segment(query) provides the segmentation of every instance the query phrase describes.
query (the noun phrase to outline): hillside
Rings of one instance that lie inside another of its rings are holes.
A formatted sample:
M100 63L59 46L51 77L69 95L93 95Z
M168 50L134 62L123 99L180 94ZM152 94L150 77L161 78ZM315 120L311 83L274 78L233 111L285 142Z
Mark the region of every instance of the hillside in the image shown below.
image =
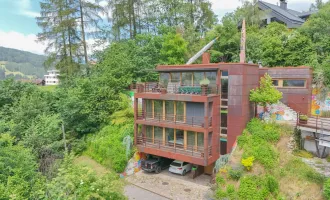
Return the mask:
M43 68L43 63L46 59L46 57L42 55L39 55L24 51L13 49L2 47L0 47L0 80L6 78L11 77L15 77L15 79L38 78L42 78L45 73L44 66Z

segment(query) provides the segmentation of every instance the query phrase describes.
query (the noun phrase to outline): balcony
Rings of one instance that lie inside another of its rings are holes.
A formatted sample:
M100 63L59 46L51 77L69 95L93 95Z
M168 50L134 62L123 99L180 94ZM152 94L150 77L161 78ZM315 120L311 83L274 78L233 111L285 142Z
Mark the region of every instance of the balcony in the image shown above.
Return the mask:
M151 123L155 123L159 124L163 123L171 125L178 125L192 127L204 128L206 122L208 125L208 127L212 127L212 117L209 117L208 120L205 120L204 116L188 116L171 114L167 114L163 115L162 113L155 113L142 111L137 113L137 120L145 121Z
M140 136L137 136L137 143L136 145L141 148L148 149L157 150L161 151L159 156L163 156L165 154L164 153L168 152L181 155L186 156L197 158L205 159L205 152L208 152L208 155L206 155L206 159L207 158L211 157L212 153L212 146L206 147L206 148L198 146L185 145L183 141L179 139L174 142L173 140L167 141L153 139ZM152 151L150 152L146 152L144 153L149 153L156 154L156 151ZM172 159L176 159L177 158L173 155Z
M193 85L185 86L187 85L182 85L178 82L175 83L171 82L168 83L167 87L162 86L160 83L154 82L149 82L145 83L136 85L137 89L137 93L148 93L169 94L174 94L195 95L203 96L214 95L218 95L219 93L219 87L215 85L211 86L205 87L198 85Z

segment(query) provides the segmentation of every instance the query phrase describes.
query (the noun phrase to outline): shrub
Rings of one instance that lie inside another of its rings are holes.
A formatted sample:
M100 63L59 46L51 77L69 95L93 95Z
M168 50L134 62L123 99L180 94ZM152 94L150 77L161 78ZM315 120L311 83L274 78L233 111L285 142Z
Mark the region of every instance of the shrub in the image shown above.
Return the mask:
M230 184L228 185L227 186L226 191L227 195L229 198L230 199L237 199L237 196L234 185Z
M266 175L265 181L269 192L274 194L278 192L279 188L279 184L278 182L273 176L269 175L267 177Z
M225 179L221 176L218 174L216 178L216 183L218 186L218 187L226 185L225 184Z
M308 120L308 116L306 115L300 115L299 118L301 120Z
M240 199L258 200L265 199L269 194L269 192L267 188L264 183L263 179L259 177L255 176L245 176L247 177L243 177L240 181L240 187L239 185L238 195Z
M325 183L324 182L323 190L324 196L327 198L325 199L330 199L330 179L327 179Z
M251 157L245 158L247 159L242 159L241 162L244 167L249 171L253 165L253 163L255 159L252 155Z
M229 175L230 179L237 181L241 178L243 172L241 171L243 170L237 169L239 170L230 169L229 171Z
M302 138L301 134L301 130L297 128L295 128L294 131L294 138L296 146L297 149L300 150L302 149L302 145L301 142Z
M261 138L269 142L275 142L279 140L280 138L280 126L274 123L268 123L255 118L249 122L247 126L247 130L254 136Z

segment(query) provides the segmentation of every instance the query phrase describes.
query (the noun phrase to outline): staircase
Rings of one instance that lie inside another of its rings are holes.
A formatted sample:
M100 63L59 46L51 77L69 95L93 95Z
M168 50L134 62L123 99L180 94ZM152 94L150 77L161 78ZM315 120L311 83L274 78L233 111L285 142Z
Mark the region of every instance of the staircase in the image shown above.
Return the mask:
M269 117L274 114L276 114L276 121L280 121L295 122L297 121L297 112L293 110L293 109L281 102L279 102L276 104L268 105L267 108Z

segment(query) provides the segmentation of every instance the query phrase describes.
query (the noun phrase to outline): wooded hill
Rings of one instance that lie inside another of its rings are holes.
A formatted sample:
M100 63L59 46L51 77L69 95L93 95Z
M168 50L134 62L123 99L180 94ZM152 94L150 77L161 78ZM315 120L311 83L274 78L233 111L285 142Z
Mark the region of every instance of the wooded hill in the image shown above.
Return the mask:
M10 48L0 47L0 80L5 78L12 77L16 79L29 78L42 78L45 73L44 69L43 64L46 59L46 57L42 55L39 55L28 52Z

